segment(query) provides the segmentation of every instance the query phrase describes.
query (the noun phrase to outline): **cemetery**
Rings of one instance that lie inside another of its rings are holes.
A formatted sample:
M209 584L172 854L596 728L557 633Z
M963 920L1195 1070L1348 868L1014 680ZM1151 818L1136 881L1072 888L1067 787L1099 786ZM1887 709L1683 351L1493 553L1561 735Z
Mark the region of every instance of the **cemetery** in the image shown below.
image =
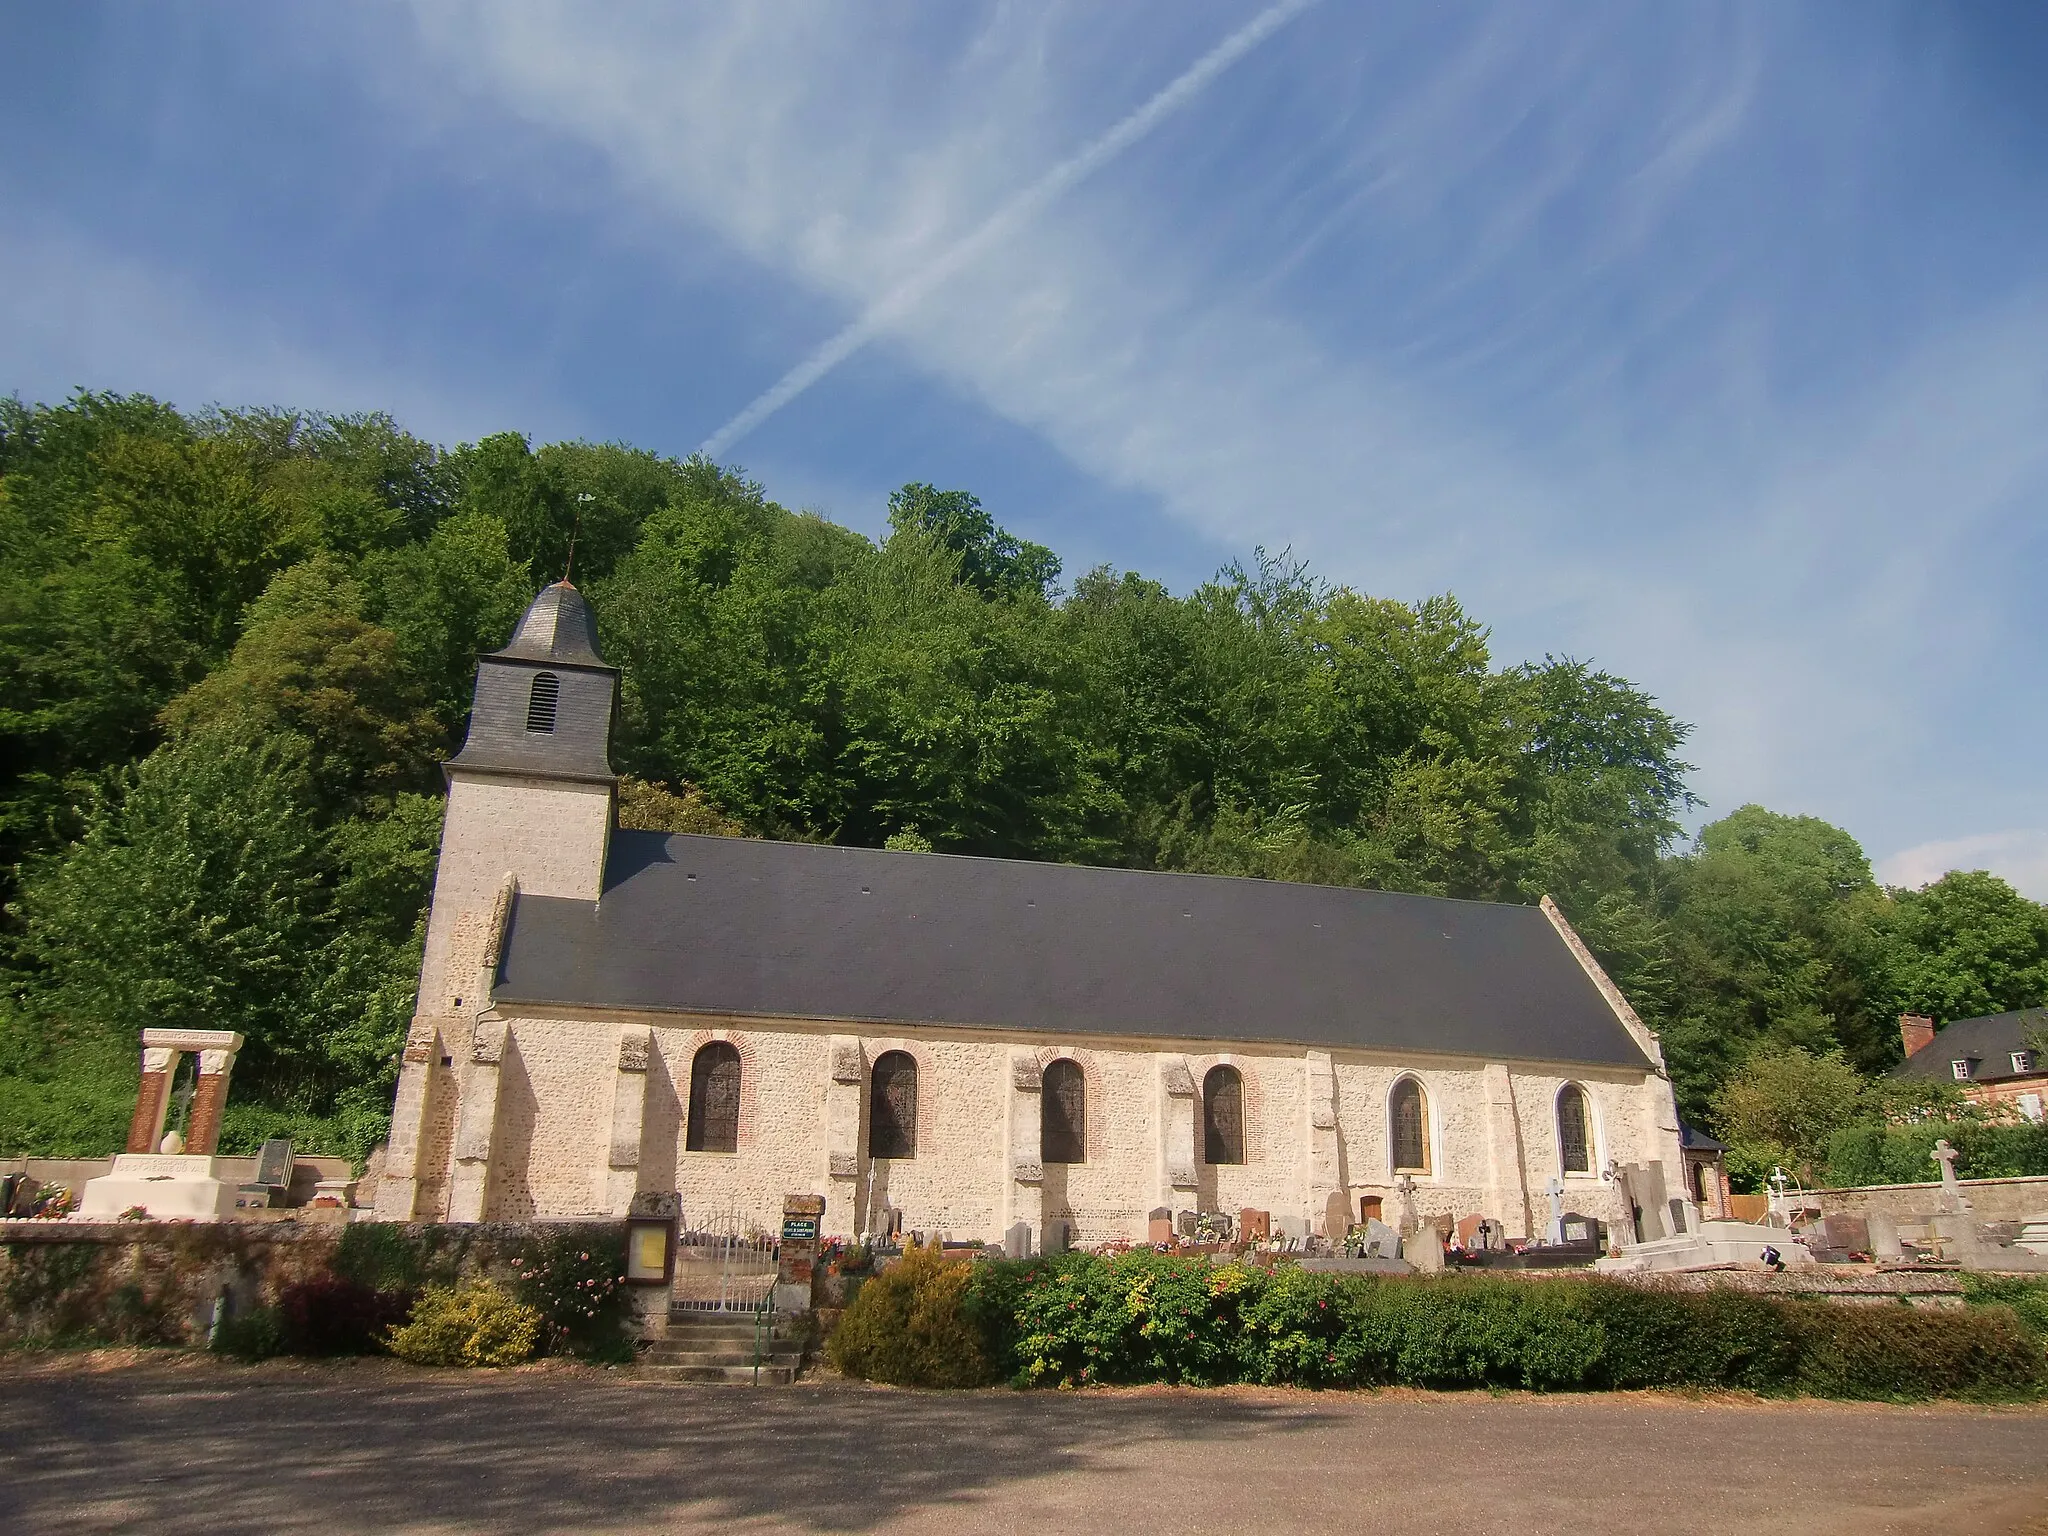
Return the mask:
M535 597L506 647L481 659L468 743L447 766L450 789L419 988L397 1080L390 1138L360 1169L270 1139L253 1158L219 1155L239 1032L147 1027L125 1147L110 1158L0 1166L0 1345L207 1347L238 1358L384 1352L421 1365L502 1366L553 1353L688 1381L784 1385L813 1360L856 1378L923 1386L1264 1382L1312 1386L1712 1387L1856 1397L2032 1397L2048 1378L2048 1180L1959 1181L1945 1140L1923 1185L1808 1192L1780 1168L1759 1207L1730 1197L1719 1144L1682 1125L1660 1045L1559 910L1260 881L620 829L608 745L618 690L587 602L565 579Z

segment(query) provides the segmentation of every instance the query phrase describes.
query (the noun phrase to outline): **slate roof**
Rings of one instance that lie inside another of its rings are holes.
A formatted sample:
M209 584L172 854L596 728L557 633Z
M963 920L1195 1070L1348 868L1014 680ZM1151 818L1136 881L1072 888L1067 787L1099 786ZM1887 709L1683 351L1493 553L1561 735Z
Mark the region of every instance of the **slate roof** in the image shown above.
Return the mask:
M2035 1008L1951 1022L1937 1032L1933 1041L1890 1070L1894 1078L1953 1080L1952 1061L1963 1057L1973 1061L1970 1081L1985 1082L2040 1075L2048 1070L2038 1053L2030 1071L2014 1072L2011 1059L2013 1053L2031 1049L2024 1035L2029 1031L2048 1027L2048 1008Z
M1686 1123L1680 1121L1680 1142L1682 1150L1716 1153L1723 1153L1728 1150L1725 1144Z
M565 579L543 589L525 611L507 645L493 654L498 657L561 664L603 667L594 615L580 592Z
M1646 1069L1648 1061L1541 910L1526 907L1264 881L742 839L618 832L601 902L520 896L502 949L495 1001L1163 1038L1413 1050Z

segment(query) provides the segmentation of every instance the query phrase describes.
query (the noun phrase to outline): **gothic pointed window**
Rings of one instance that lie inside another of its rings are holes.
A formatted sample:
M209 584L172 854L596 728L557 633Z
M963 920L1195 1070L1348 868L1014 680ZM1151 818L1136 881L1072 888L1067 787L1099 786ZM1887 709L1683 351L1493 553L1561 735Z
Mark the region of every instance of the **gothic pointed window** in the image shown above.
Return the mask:
M541 672L535 675L531 685L526 720L526 728L528 732L550 734L555 731L560 691L560 681L556 674Z
M1430 1170L1427 1102L1420 1083L1413 1078L1403 1078L1395 1086L1390 1099L1390 1125L1393 1171L1427 1174Z
M1217 1065L1205 1075L1203 1089L1204 1158L1208 1164L1242 1164L1245 1160L1243 1112L1243 1087L1241 1075L1233 1066Z
M736 1152L741 1086L741 1057L732 1044L716 1040L700 1048L692 1062L686 1146L689 1152Z
M873 1158L906 1159L915 1157L917 1113L917 1062L904 1051L890 1051L878 1057L872 1070L869 1115L869 1155Z
M1560 1091L1557 1102L1557 1128L1562 1170L1566 1173L1589 1174L1593 1171L1589 1108L1584 1090L1575 1084L1568 1084Z
M1085 1162L1085 1077L1079 1064L1069 1058L1059 1058L1047 1065L1042 1076L1041 1109L1041 1161L1047 1164L1077 1164Z

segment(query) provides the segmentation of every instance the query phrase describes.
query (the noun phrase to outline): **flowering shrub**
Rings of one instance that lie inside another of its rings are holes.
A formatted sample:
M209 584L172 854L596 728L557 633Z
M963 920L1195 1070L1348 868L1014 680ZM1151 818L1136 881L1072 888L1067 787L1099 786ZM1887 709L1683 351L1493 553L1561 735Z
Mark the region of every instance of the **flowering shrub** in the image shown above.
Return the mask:
M633 1350L626 1333L631 1299L624 1282L625 1255L623 1237L602 1237L584 1231L536 1238L510 1260L514 1289L520 1300L535 1309L543 1320L542 1343L547 1350L597 1360L631 1360Z
M386 1341L393 1354L414 1364L454 1366L508 1366L530 1358L541 1338L543 1320L538 1310L519 1302L488 1280L452 1288L430 1284L419 1296L406 1323L393 1330Z

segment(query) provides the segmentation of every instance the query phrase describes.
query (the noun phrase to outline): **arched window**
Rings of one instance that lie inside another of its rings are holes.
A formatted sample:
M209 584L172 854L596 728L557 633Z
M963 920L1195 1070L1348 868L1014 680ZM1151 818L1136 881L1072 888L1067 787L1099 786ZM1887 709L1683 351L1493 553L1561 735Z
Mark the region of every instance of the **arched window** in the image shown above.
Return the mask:
M1050 1062L1043 1071L1041 1099L1041 1161L1047 1164L1077 1164L1085 1162L1085 1077L1078 1063L1067 1057Z
M1430 1144L1427 1102L1420 1083L1413 1078L1402 1078L1394 1087L1390 1101L1390 1125L1393 1168L1395 1172L1429 1173Z
M741 1059L738 1050L728 1042L716 1041L704 1045L696 1054L692 1063L686 1146L690 1152L736 1152L741 1086Z
M1589 1108L1584 1090L1577 1085L1568 1083L1560 1090L1557 1100L1557 1132L1562 1168L1565 1173L1590 1174L1593 1170L1591 1129Z
M1205 1075L1203 1090L1204 1157L1208 1164L1242 1164L1245 1160L1242 1078L1237 1068L1218 1064Z
M917 1106L917 1064L913 1057L904 1051L890 1051L877 1058L871 1076L868 1149L871 1158L905 1159L915 1157Z
M542 672L535 675L531 685L525 728L530 732L551 734L555 731L560 690L559 678L553 673Z

